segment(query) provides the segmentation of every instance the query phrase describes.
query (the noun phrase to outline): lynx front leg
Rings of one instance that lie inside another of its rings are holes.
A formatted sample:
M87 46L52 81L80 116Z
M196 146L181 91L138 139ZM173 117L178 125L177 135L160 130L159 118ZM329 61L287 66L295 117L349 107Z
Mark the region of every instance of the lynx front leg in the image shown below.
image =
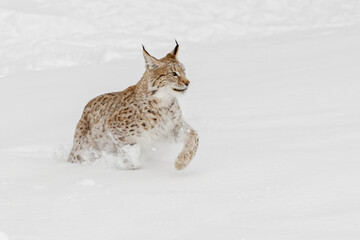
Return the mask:
M125 141L124 134L117 128L112 128L109 132L109 136L112 141L114 148L115 146L114 152L118 159L116 166L121 169L128 170L134 170L140 168L141 164L140 157L141 159L141 151L139 145L134 142L131 142Z
M184 142L184 146L182 150L178 156L176 161L175 162L175 167L178 171L183 169L190 163L194 156L197 150L198 146L199 138L197 134L194 129L191 128L188 124L184 123L183 123L181 127L175 131L178 131L176 132L177 138L181 138Z

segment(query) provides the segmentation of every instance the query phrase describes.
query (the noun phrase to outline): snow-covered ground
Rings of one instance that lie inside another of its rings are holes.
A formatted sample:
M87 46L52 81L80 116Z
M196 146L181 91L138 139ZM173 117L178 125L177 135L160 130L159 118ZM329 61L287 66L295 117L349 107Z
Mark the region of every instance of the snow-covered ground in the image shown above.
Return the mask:
M0 103L0 240L161 239L232 239L236 240L351 239L358 240L360 236L360 67L360 3L351 0L295 1L286 0L230 1L164 1L66 0L8 1L0 2ZM179 58L184 64L191 83L189 91L180 101L186 119L200 134L199 150L193 162L182 172L172 168L179 146L165 145L148 146L144 167L135 171L122 171L105 161L89 166L70 164L66 162L75 126L87 101L99 94L123 89L137 82L144 71L141 43L155 56L160 57L174 47L174 37L180 42Z
M60 0L1 0L0 5L0 76L5 76L21 70L37 70L105 62L115 59L137 58L138 48L142 43L149 42L154 49L161 49L176 37L180 42L205 43L213 43L231 39L252 39L256 37L267 36L279 33L348 26L352 26L360 23L360 2L352 0L208 0L151 0Z

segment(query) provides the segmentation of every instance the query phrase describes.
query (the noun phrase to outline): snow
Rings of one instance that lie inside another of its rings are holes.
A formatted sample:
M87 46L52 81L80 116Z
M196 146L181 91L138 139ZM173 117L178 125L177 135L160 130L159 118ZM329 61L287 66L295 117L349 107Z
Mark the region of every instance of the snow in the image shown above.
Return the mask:
M180 3L175 0L154 0L150 2L145 0L106 0L64 0L60 1L50 0L27 0L17 1L3 0L0 4L0 35L2 39L0 46L0 76L5 76L18 71L47 69L105 62L115 59L123 59L136 58L139 45L148 39L152 39L151 46L156 49L162 49L176 37L181 42L219 42L229 39L251 39L255 37L266 36L282 32L302 31L312 29L319 29L358 25L360 21L360 5L357 1L349 0L303 0L299 1L289 0L260 0L254 1L214 0L210 1L198 0L185 0Z
M75 0L70 1L35 0L31 1L3 1L0 5L0 72L2 76L0 92L0 240L131 239L279 239L360 239L360 203L359 151L360 53L359 3L350 0L304 1L158 1ZM155 144L143 150L144 162L140 169L129 171L118 169L115 158L106 157L96 163L80 165L66 162L76 124L86 103L99 94L123 89L139 80L144 70L141 43L155 56L160 57L173 48L175 37L180 44L179 57L184 65L191 84L188 93L180 100L185 119L198 131L200 138L199 150L191 164L184 171L177 171L172 167L181 146L168 144Z
M0 240L8 240L9 239L7 235L5 233L1 232L0 233Z

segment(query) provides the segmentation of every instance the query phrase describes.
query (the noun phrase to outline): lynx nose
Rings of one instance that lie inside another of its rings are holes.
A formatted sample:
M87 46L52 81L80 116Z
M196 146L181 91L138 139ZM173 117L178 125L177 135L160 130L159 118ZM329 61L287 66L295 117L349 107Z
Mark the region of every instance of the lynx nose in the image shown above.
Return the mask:
M186 80L185 78L184 83L187 87L190 83L191 82L187 79Z

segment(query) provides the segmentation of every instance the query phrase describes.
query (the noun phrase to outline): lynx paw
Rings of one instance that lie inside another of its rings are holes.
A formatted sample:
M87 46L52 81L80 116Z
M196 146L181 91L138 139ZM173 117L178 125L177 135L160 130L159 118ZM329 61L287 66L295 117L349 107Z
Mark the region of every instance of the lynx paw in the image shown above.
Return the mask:
M117 167L124 170L135 170L140 168L141 166L140 162L136 160L128 161L130 160L122 160L122 161L120 164L118 161Z
M121 149L119 153L119 158L117 166L118 168L128 170L135 170L140 168L141 166L141 151L139 146L137 145L129 146L131 145L126 145L121 148Z
M176 166L174 167L178 170L181 170L185 168L187 165L187 164L176 161L174 165Z
M80 154L76 154L72 152L71 152L68 158L68 162L73 163L80 163L84 162L84 160Z

